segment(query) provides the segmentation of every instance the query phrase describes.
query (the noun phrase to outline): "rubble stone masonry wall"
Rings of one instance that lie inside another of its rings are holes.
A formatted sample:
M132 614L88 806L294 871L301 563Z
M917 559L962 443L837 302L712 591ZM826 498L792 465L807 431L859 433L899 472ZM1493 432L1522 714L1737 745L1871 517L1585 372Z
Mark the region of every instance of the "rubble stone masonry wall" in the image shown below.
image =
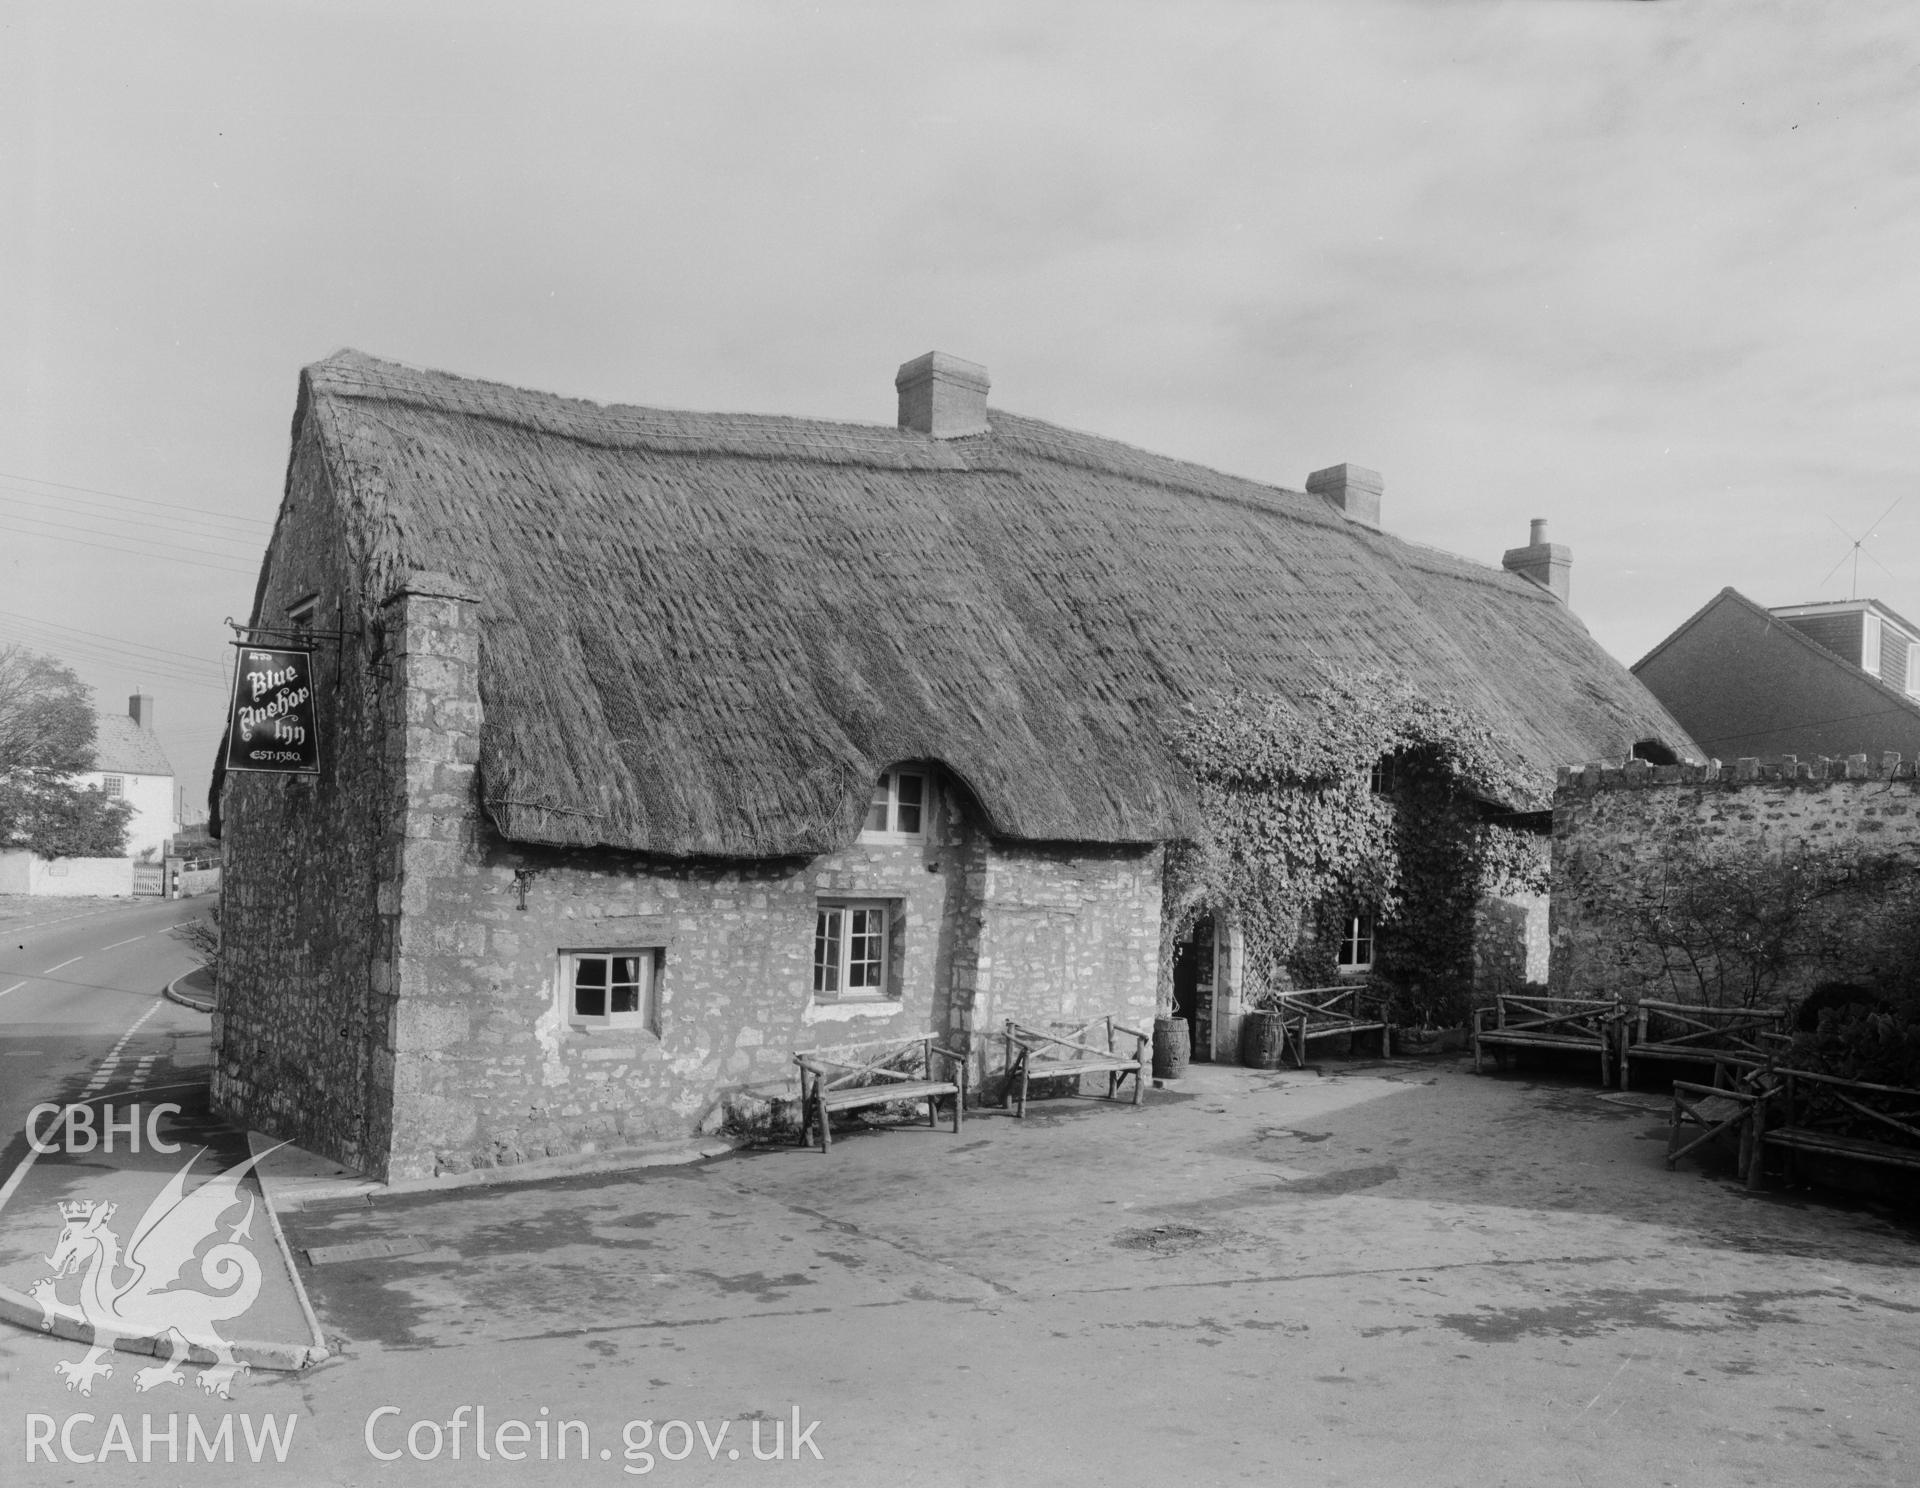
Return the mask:
M385 1157L388 1112L369 1092L376 1062L386 1040L386 1013L376 994L375 897L383 814L388 802L384 748L392 662L382 654L379 616L365 609L339 541L337 516L309 434L296 453L258 617L263 625L286 624L286 606L309 595L321 595L325 626L353 634L315 645L315 688L322 733L319 775L228 773L223 794L221 949L217 966L219 1005L213 1016L212 1092L216 1107L238 1122L280 1136L355 1168L376 1168Z
M1594 766L1562 771L1555 798L1551 914L1551 985L1557 995L1637 997L1640 988L1658 983L1658 959L1621 907L1668 876L1681 849L1748 851L1758 856L1857 845L1874 853L1920 846L1920 786L1913 764L1888 753L1880 757L1743 759L1729 764L1655 766L1636 760L1622 768ZM1809 988L1795 984L1779 990L1796 997ZM1808 986L1820 973L1809 968Z

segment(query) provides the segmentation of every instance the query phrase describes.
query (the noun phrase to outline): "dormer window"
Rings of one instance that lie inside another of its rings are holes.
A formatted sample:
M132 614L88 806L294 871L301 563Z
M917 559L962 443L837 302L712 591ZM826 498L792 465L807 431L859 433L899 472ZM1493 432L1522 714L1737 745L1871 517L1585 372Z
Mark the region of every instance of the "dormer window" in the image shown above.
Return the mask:
M862 840L902 840L924 838L928 800L927 776L924 771L904 768L886 771L876 784L861 833Z

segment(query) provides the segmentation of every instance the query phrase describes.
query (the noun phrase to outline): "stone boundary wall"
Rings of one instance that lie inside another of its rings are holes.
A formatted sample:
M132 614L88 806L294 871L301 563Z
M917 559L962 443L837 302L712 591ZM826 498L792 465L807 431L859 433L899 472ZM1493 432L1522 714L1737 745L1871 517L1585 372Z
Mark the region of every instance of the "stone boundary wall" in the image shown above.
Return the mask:
M1803 760L1791 754L1769 757L1744 757L1727 764L1715 758L1701 764L1655 765L1637 758L1619 766L1602 764L1562 767L1558 773L1556 805L1562 793L1572 790L1584 792L1682 784L1738 784L1786 781L1816 782L1846 780L1915 780L1916 763L1903 761L1899 753L1887 751L1874 760L1864 753L1841 757L1817 756Z
M1920 861L1920 778L1914 764L1890 752L1880 756L1743 758L1730 763L1658 766L1641 761L1563 769L1554 800L1550 984L1556 995L1698 1000L1701 986L1681 957L1664 958L1646 930L1651 912L1685 892L1689 864L1708 856L1721 863L1781 861L1788 853L1818 854L1857 846L1873 855L1907 852ZM1865 957L1874 939L1892 928L1883 888L1835 895L1818 910L1826 927L1820 955L1795 958L1767 996L1791 1002L1820 981L1868 974L1846 960L1855 944Z

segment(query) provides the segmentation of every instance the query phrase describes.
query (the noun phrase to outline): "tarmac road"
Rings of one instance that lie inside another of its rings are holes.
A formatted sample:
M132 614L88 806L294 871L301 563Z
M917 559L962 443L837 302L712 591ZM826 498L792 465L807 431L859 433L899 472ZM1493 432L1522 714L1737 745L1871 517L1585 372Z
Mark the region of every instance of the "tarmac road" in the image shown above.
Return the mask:
M1723 1171L1664 1170L1664 1126L1651 1096L1624 1103L1560 1074L1476 1077L1455 1057L1277 1073L1205 1068L1143 1108L1055 1100L1022 1122L983 1112L956 1136L922 1126L846 1136L830 1153L773 1147L685 1167L319 1206L282 1215L308 1286L337 1356L304 1376L253 1375L232 1403L119 1401L134 1449L173 1412L233 1416L237 1461L194 1464L190 1480L317 1484L748 1482L984 1484L1577 1485L1902 1484L1920 1481L1920 1242L1908 1218L1802 1191L1753 1197ZM0 1367L13 1408L0 1421L0 1459L24 1465L28 1412L64 1422L74 1408L47 1384L42 1339L0 1336ZM39 1455L21 1483L158 1482L165 1438L145 1462ZM282 1462L267 1442L255 1467L244 1443L268 1415L294 1431ZM105 1414L73 1432L76 1453L103 1451Z
M197 964L199 959L166 933L172 925L206 913L208 900L9 900L0 913L0 1133L12 1139L0 1156L0 1176L10 1172L25 1153L24 1123L28 1110L38 1102L79 1100L118 1045L119 1051L100 1089L155 1085L184 1071L204 1079L209 1033L208 1018L163 999L165 985Z

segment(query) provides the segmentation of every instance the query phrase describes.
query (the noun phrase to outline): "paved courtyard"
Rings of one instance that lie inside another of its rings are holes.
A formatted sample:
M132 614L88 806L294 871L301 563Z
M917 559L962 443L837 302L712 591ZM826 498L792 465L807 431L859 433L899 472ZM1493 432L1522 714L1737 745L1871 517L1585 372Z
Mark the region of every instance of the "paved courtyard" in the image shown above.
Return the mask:
M316 1406L349 1379L382 1380L409 1420L492 1398L494 1412L615 1397L654 1419L818 1418L825 1481L1381 1484L1909 1484L1920 1479L1920 1233L1874 1208L1801 1194L1750 1196L1726 1172L1666 1171L1660 1103L1547 1076L1475 1077L1464 1060L1443 1058L1273 1074L1205 1068L1143 1110L1079 1101L1039 1105L1024 1123L984 1114L959 1135L914 1127L849 1137L830 1154L777 1148L684 1168L287 1216L295 1246L407 1235L429 1246L408 1259L308 1271L323 1324L351 1341L310 1389ZM402 1389L444 1349L474 1360L483 1374ZM324 1435L360 1445L353 1411Z
M1896 1215L1842 1198L1748 1193L1725 1171L1663 1168L1665 1125L1651 1094L1611 1098L1569 1074L1478 1076L1448 1056L1279 1073L1204 1068L1142 1109L1085 1101L1040 1103L1025 1122L984 1112L962 1130L851 1131L831 1152L769 1147L689 1166L311 1207L281 1216L294 1250L374 1242L413 1253L301 1268L338 1357L305 1376L252 1375L233 1409L300 1413L286 1465L246 1469L260 1481L350 1483L614 1481L640 1465L668 1481L1357 1485L1910 1484L1920 1479L1920 1232ZM424 1454L466 1405L498 1422L579 1419L591 1433L592 1461L475 1462L469 1409L463 1459L414 1460L407 1433ZM819 1426L778 1469L750 1454L796 1413ZM5 1340L11 1380L33 1380L50 1345L19 1334Z

